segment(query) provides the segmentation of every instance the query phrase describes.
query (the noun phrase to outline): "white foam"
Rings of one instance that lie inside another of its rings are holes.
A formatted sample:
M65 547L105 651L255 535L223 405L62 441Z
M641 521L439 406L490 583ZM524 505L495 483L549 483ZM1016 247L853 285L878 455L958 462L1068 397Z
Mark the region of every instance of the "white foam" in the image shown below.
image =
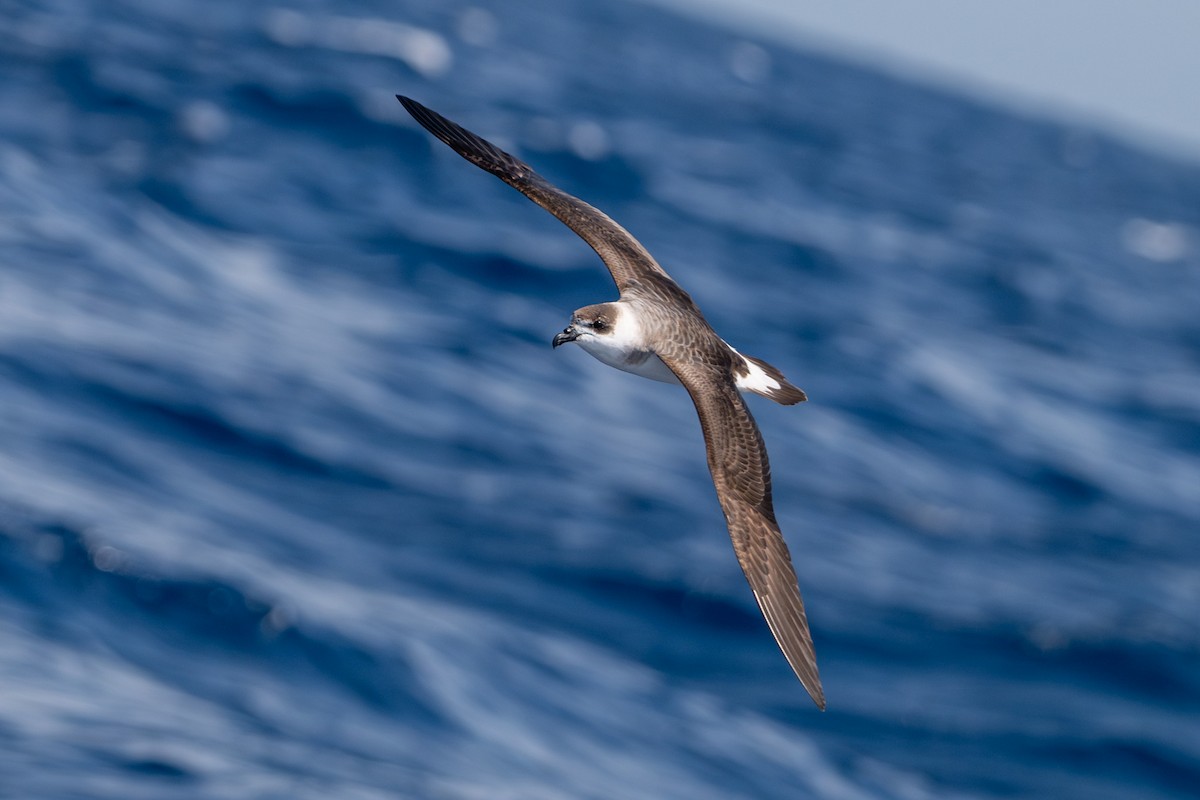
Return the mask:
M1159 222L1141 218L1134 218L1127 221L1121 231L1123 244L1129 252L1148 260L1163 263L1181 260L1188 254L1190 241L1188 229L1182 224Z
M335 17L316 18L286 9L275 9L267 13L262 26L269 38L281 45L292 47L317 46L339 51L380 56L401 60L426 77L435 77L445 73L452 63L453 55L450 46L442 36L432 31L414 26L379 18Z

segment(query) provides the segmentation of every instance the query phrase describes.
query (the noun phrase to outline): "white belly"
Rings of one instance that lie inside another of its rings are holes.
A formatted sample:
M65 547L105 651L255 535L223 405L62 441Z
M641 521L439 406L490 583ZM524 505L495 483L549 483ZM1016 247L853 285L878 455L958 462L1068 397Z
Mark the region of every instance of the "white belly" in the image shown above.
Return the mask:
M584 350L601 362L613 367L642 377L661 382L678 384L681 382L657 355L644 351L629 351L622 348L609 346L605 339L590 336L588 341L580 340L579 343Z
M638 348L628 337L614 336L601 337L589 336L579 338L578 344L587 352L601 362L618 369L649 379L667 383L680 384L679 379L656 354ZM742 360L749 371L747 375L735 375L735 384L741 392L764 393L764 390L779 390L779 383L755 364L746 360L730 346L736 358Z

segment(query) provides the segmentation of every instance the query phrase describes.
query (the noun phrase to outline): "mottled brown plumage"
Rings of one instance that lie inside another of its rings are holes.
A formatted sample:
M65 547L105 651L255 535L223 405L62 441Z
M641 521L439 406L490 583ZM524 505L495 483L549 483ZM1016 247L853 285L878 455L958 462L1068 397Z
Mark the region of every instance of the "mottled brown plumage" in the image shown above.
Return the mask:
M706 444L708 464L737 556L766 621L797 676L821 709L826 706L804 607L789 554L773 511L769 462L761 435L738 387L789 405L806 399L802 391L788 383L780 371L760 360L742 356L716 335L692 300L629 233L600 211L550 184L523 162L411 99L397 97L419 123L470 162L496 175L564 222L600 255L621 293L619 302L589 306L576 312L571 325L554 339L555 346L577 340L596 357L616 367L661 380L664 375L683 384L696 406ZM653 372L658 361L670 372Z

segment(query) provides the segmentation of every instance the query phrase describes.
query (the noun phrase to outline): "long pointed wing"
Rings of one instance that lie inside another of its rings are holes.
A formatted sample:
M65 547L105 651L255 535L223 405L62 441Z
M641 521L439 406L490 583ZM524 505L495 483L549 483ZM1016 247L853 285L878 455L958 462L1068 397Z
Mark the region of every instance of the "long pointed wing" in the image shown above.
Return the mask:
M697 409L706 444L709 467L738 560L773 635L796 674L818 707L824 710L826 705L805 610L790 556L773 511L769 463L761 433L728 373L713 365L692 363L663 355L663 359L686 387Z
M623 228L599 210L554 186L539 175L527 164L412 99L397 94L397 99L421 125L467 160L502 179L558 218L582 238L599 254L622 293L631 288L643 289L690 300L638 241Z

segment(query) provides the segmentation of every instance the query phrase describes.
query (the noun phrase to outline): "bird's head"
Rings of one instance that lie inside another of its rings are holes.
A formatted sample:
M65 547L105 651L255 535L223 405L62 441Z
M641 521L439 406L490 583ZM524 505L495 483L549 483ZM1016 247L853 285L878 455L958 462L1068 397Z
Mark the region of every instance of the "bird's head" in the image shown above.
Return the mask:
M555 348L563 344L576 341L583 343L612 335L619 312L615 303L605 303L585 307L574 312L570 324L552 339L552 344Z

